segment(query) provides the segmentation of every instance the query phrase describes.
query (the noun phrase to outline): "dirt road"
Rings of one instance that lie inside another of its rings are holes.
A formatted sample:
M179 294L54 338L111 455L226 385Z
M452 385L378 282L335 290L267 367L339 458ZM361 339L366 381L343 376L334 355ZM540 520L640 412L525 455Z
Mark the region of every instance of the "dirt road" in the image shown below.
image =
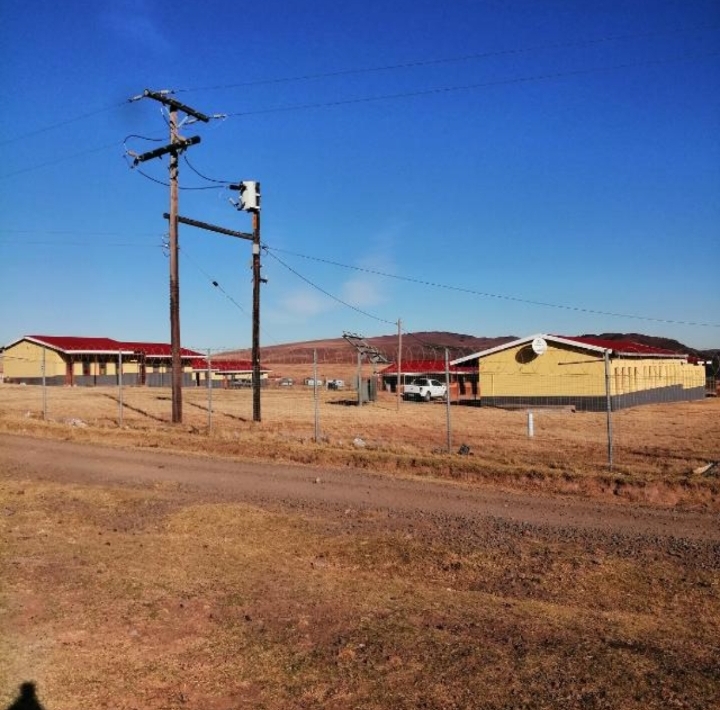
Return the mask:
M85 444L0 434L0 695L0 707L8 707L31 682L47 710L73 710L80 707L163 710L167 708L329 710L363 707L369 710L553 708L649 710L720 707L720 523L718 513L644 506L622 501L502 491L496 487L370 473L349 468L335 470Z
M0 434L0 465L4 471L27 479L86 484L143 485L171 482L180 485L186 495L308 510L315 508L342 513L350 509L375 509L407 516L495 519L516 525L648 537L676 538L712 542L720 541L720 515L694 511L650 508L626 503L608 503L569 497L556 497L510 492L421 479L405 479L349 469L334 470L286 465L269 465L244 461L175 455L163 452L126 450Z

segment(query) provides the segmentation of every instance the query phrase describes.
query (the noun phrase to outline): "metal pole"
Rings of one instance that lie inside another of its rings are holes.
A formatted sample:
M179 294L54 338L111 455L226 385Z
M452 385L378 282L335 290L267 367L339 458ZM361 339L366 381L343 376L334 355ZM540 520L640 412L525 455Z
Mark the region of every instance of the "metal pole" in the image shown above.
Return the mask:
M119 421L119 426L122 427L123 425L123 411L124 407L123 400L123 376L122 351L118 351L118 385Z
M612 418L612 404L611 391L610 368L609 357L610 359L610 351L605 349L604 356L605 384L606 394L606 414L607 442L608 467L611 472L613 468L613 441Z
M319 441L319 419L318 396L318 383L317 360L317 350L313 349L313 377L314 387L313 391L314 395L314 439L316 443Z
M177 151L171 151L169 167L170 195L169 239L170 275L170 318L172 361L172 423L182 423L182 367L180 337L179 275L178 242L178 155ZM170 143L174 144L178 142L177 111L172 105L169 109Z
M42 375L42 391L43 413L43 419L46 420L47 418L47 401L46 378L46 349L43 345L42 354L42 361L41 365Z
M359 351L357 356L358 362L357 374L358 392L358 406L362 406L362 390L363 386L362 379L362 367L361 360L362 356Z
M397 380L396 384L397 402L397 410L399 411L402 398L401 388L402 356L402 338L401 319L398 319L398 342L397 365Z
M449 363L449 353L447 348L445 348L445 373L446 395L446 409L447 431L447 445L448 453L451 453L452 449L451 417L450 386Z
M252 374L253 394L253 421L261 422L261 403L260 390L261 382L259 333L260 329L260 286L261 282L260 269L260 215L259 211L252 212L253 242L252 246L253 294L252 337L252 364L253 370Z
M212 401L212 379L211 356L211 350L208 348L207 361L207 383L208 405L208 430L212 430L212 414L213 410Z

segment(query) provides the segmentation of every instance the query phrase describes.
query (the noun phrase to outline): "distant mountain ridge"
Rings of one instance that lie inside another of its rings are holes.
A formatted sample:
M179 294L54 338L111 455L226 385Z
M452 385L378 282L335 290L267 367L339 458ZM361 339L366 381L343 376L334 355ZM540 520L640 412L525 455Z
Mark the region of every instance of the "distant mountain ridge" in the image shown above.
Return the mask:
M701 359L711 359L720 355L720 349L698 350L690 347L674 339L657 336L652 336L636 333L602 333L600 334L587 334L587 337L595 337L610 340L627 340L665 349L674 352L692 355Z
M420 331L402 334L402 359L406 361L413 360L431 360L444 359L446 347L451 359L494 347L518 338L514 335L487 337L441 331ZM264 365L283 363L312 363L315 352L319 363L353 363L357 361L357 350L343 337L292 343L261 347L261 360ZM610 340L628 340L708 360L720 357L720 349L697 350L673 339L636 333L586 333L581 337L593 337ZM365 337L364 341L391 362L396 360L400 343L397 334ZM249 359L251 353L250 348L223 353L221 357Z

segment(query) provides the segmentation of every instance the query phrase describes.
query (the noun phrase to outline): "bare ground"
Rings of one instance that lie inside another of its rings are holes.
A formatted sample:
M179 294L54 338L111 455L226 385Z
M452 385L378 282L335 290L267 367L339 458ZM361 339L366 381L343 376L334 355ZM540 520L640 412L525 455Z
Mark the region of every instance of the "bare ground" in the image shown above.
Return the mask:
M45 710L92 708L410 708L720 708L720 521L713 507L683 508L502 490L491 485L392 476L353 469L267 464L197 454L142 451L0 434L0 625L0 707L13 701L22 682L34 681Z

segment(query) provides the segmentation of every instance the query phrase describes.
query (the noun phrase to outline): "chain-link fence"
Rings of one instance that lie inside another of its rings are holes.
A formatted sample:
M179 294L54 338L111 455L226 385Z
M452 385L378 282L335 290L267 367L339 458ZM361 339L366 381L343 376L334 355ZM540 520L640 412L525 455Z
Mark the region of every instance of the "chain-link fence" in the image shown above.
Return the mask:
M498 471L542 466L574 472L588 466L629 471L691 468L720 458L720 407L716 382L708 380L705 386L655 372L607 372L607 376L498 373L476 376L450 371L429 374L448 389L449 395L426 401L405 400L396 380L369 363L313 358L313 362L290 362L263 365L260 390L261 422L254 422L252 373L250 365L229 367L210 353L202 364L189 365L182 381L183 425L196 432L221 433L255 426L280 440L314 442L329 446L370 449L404 457L435 455L469 456ZM101 365L97 359L76 363L75 386L63 386L68 373L54 371L42 357L37 359L38 372L18 382L13 377L0 386L0 416L36 417L80 426L91 425L148 428L171 425L170 371L167 363L146 374L141 386L138 365L117 354Z

